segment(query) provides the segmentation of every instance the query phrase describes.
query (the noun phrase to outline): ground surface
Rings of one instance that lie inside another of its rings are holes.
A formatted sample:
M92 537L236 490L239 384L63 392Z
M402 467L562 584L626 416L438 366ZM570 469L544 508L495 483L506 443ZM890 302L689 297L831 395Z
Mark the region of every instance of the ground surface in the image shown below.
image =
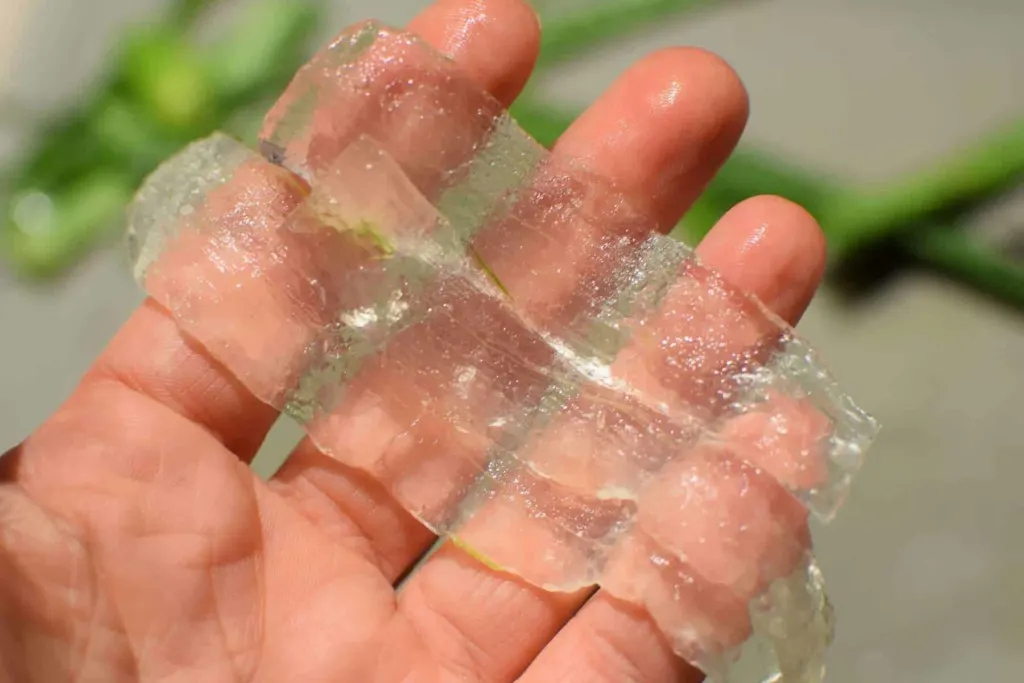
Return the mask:
M1024 315L1015 314L932 277L919 274L903 277L874 299L852 310L824 292L800 328L825 351L839 377L885 424L885 431L847 509L818 544L841 620L831 666L833 683L951 683L1024 680L1024 548L1019 527L1024 515L1024 446L1018 412L1024 403ZM879 182L926 164L954 146L1023 110L1024 3L1014 0L760 0L690 22L672 24L572 68L574 78L557 80L559 99L583 105L632 59L660 44L687 43L713 48L733 62L752 91L753 115L748 138L799 160L865 182ZM0 447L17 442L63 399L90 361L140 298L127 274L123 254L114 248L98 254L61 285L48 291L27 290L0 274ZM123 21L148 17L158 0L3 0L0 4L0 89L34 105L51 105L73 95L100 63L105 41ZM352 0L336 11L337 24L374 15L390 23L404 21L424 0ZM282 428L267 445L264 464L283 451L294 433Z

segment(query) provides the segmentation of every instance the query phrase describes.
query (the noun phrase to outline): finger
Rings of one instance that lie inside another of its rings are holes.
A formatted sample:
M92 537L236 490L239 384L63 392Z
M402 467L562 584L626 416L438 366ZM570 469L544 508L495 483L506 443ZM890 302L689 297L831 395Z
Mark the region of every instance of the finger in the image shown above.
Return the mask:
M432 48L450 48L448 55L460 66L455 74L450 62L423 48L421 42L370 21L347 30L303 68L268 113L260 134L262 147L269 157L307 178L322 176L361 135L379 140L420 192L433 200L441 198L452 182L458 183L465 175L466 167L491 132L507 102L494 97L514 98L528 77L539 45L537 17L523 0L503 0L485 3L466 0L446 0L429 8L409 26L411 33L420 35ZM481 85L493 96L484 98L478 90Z
M623 190L649 202L649 219L664 232L672 228L701 192L734 149L746 124L749 107L746 91L734 70L718 56L693 47L662 49L636 64L614 83L595 105L582 114L557 142L554 149L562 156L585 160L587 168L597 174L614 179Z
M644 610L611 597L599 590L583 607L530 666L519 683L533 683L557 680L566 683L700 683L705 675L675 655L670 644L653 620Z
M540 31L536 14L524 3L511 0L442 0L430 6L411 22L408 28L458 64L463 73L482 86L500 102L508 106L514 101L528 81L539 52Z
M778 197L758 197L743 202L724 216L697 249L704 261L718 270L733 284L757 295L772 309L791 323L795 323L809 304L820 281L825 262L824 240L816 221L801 208ZM649 683L701 680L700 674L681 661L649 615L599 590L578 612L531 665L522 679L522 683L558 680L568 683L640 682ZM802 534L805 530L797 528L795 534Z
M192 339L184 334L168 313L151 299L147 299L118 332L85 379L85 383L111 378L138 393L155 399L186 419L202 427L246 462L254 456L270 426L277 417L277 411L259 400Z
M433 536L388 494L382 485L366 474L321 453L309 438L304 438L271 482L272 487L339 542L361 551L378 563L386 574L394 579L431 543ZM516 97L528 78L539 49L539 28L536 15L527 3L517 0L497 0L486 2L475 0L444 0L427 8L408 28L454 59L463 71L506 106Z
M738 137L746 112L746 99L738 79L719 62L698 51L678 50L659 53L630 70L563 138L554 149L555 155L590 154L587 165L646 202L647 213L662 228L673 224L693 196L689 183L703 184ZM429 559L407 583L400 597L400 611L428 634L439 620L453 627L466 638L461 666L470 667L481 680L505 680L519 673L579 605L579 598L546 593L479 563L467 563L457 550L447 545ZM597 145L597 151L588 151L585 139ZM706 84L712 86L710 99L703 90ZM473 602L463 599L466 594L474 596Z
M726 213L698 246L697 253L707 264L712 265L735 287L745 292L756 292L760 300L771 310L791 324L798 323L822 280L826 265L826 244L824 235L813 216L791 201L775 196L760 196L742 202Z

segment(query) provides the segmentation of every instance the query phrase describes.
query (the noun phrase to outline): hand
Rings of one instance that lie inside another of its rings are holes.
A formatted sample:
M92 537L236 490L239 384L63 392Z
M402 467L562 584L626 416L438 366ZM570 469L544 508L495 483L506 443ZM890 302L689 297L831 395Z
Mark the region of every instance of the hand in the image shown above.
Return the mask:
M448 543L430 558L396 598L393 584L435 540L374 482L302 443L271 482L260 481L247 466L276 417L180 331L166 312L149 300L127 322L63 407L34 434L0 461L0 679L15 682L343 682L428 681L610 683L697 680L700 676L677 659L646 615L605 595L548 594L480 564ZM700 50L679 48L659 51L630 68L559 140L553 153L586 158L591 168L649 201L652 225L672 227L737 143L748 112L744 89L728 65ZM824 265L824 241L812 217L780 198L760 197L745 202L726 215L699 247L702 258L736 286L754 293L785 319L795 323L816 290ZM442 0L416 18L409 28L454 57L473 78L507 104L516 97L531 71L540 39L536 17L522 0Z

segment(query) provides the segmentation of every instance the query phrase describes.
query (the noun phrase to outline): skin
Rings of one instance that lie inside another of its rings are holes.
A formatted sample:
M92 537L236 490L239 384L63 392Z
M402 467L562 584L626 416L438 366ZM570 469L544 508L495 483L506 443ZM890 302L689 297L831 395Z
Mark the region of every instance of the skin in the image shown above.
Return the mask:
M247 466L277 416L177 329L169 314L149 300L129 319L62 407L29 438L0 460L0 681L158 681L165 682L303 681L642 682L699 681L699 674L677 659L647 615L604 594L548 594L490 568L449 543L434 555L396 597L393 585L434 539L369 478L320 454L308 441L300 444L282 471L270 483L257 480ZM746 122L747 98L736 73L715 56L689 47L656 51L627 70L557 143L553 153L585 158L590 167L648 202L651 223L666 229L678 219L731 152ZM811 301L824 267L824 241L814 218L785 199L758 196L732 209L699 246L700 256L734 285L756 295L778 314L794 324ZM474 80L508 105L524 86L536 57L540 30L534 13L521 0L439 0L408 27L454 58Z

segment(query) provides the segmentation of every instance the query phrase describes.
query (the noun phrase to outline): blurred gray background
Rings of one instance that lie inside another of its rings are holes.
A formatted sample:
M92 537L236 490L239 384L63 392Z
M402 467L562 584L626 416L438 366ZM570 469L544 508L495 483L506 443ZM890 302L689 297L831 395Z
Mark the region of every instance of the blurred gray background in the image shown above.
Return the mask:
M901 277L877 296L850 309L824 290L800 327L821 348L840 378L885 424L884 432L845 511L817 542L839 616L838 638L830 662L833 683L1024 681L1024 447L1018 413L1024 404L1024 317L930 275L910 273ZM1024 1L1015 0L757 0L672 23L560 71L548 85L551 99L582 107L634 59L661 45L690 44L710 48L731 61L749 86L753 110L747 139L804 163L870 184L924 167L954 147L1024 111ZM57 287L27 289L0 272L0 450L20 440L63 400L94 356L140 299L118 248L96 254ZM42 108L59 105L87 87L109 43L123 23L152 17L159 0L0 0L0 96ZM371 15L391 23L405 22L426 0L351 0L337 3L333 29ZM264 467L282 453L296 436L287 426L276 429L262 456ZM0 160L18 146L17 131L1 126Z

